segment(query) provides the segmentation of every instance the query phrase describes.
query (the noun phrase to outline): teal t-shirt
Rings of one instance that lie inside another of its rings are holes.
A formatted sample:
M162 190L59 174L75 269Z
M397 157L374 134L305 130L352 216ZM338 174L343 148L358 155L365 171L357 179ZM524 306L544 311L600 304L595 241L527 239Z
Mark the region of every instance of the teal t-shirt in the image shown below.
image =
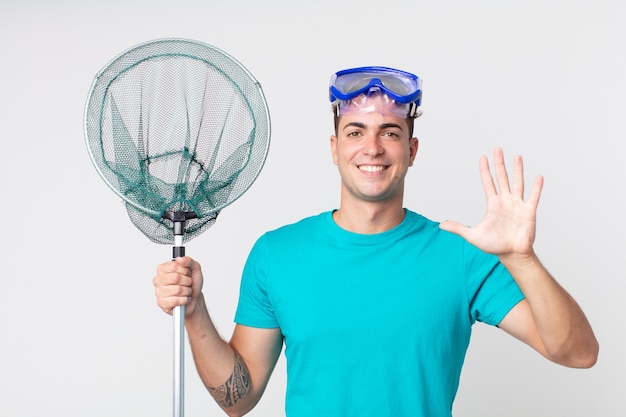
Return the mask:
M329 211L264 234L254 245L244 269L235 321L242 325L264 328L280 328L284 336L287 371L286 416L291 417L384 417L388 416L449 417L470 337L472 324L477 320L496 326L523 296L518 286L496 257L484 253L456 235L440 230L437 223L408 210L401 225L383 233L366 235L351 233L337 226Z

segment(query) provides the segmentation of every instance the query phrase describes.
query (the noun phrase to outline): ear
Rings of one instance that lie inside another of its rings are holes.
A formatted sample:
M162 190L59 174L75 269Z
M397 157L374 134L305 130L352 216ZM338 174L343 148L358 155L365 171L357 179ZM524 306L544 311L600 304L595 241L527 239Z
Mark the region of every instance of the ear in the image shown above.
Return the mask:
M331 151L333 159L333 163L338 166L337 153L337 142L338 140L336 135L331 135L330 138L330 143Z
M417 154L419 146L419 142L417 138L415 137L414 137L410 139L409 143L410 151L410 155L409 166L413 166L413 163Z

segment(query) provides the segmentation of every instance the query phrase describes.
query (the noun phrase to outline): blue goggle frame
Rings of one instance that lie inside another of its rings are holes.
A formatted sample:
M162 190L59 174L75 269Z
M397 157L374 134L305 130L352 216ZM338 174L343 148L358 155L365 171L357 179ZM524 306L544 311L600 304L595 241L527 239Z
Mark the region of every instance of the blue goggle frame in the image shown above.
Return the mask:
M402 104L413 103L417 106L421 105L422 88L421 87L421 79L414 74L392 68L375 66L368 66L349 69L339 71L331 77L329 92L330 101L334 102L338 100L343 101L348 101L360 95L368 92L373 88L379 89L397 102Z

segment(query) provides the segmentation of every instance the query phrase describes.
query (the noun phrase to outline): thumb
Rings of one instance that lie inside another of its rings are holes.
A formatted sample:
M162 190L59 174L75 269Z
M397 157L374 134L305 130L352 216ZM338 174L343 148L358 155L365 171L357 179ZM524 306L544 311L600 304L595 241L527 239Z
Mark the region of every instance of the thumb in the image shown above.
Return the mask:
M464 237L465 235L469 229L467 226L463 225L462 224L455 221L444 221L439 224L439 228L442 230L450 232L461 236Z
M183 256L172 259L179 265L187 268L194 269L197 267L197 262L192 258L188 256Z

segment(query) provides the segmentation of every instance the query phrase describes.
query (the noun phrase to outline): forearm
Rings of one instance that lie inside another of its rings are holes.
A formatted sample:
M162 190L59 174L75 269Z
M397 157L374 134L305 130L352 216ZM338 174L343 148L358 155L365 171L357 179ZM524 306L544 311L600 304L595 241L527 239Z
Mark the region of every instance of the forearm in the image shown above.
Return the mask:
M501 261L505 265L516 281L524 294L534 320L536 330L545 350L544 354L557 363L573 367L588 367L593 365L597 357L598 344L591 327L584 313L576 302L556 281L543 266L534 253L527 257L501 257Z
M204 300L198 303L197 311L191 316L186 318L186 327L196 367L200 377L208 390L218 404L229 416L240 416L249 411L257 402L259 398L253 398L248 370L243 360L236 350L219 335L208 313Z

